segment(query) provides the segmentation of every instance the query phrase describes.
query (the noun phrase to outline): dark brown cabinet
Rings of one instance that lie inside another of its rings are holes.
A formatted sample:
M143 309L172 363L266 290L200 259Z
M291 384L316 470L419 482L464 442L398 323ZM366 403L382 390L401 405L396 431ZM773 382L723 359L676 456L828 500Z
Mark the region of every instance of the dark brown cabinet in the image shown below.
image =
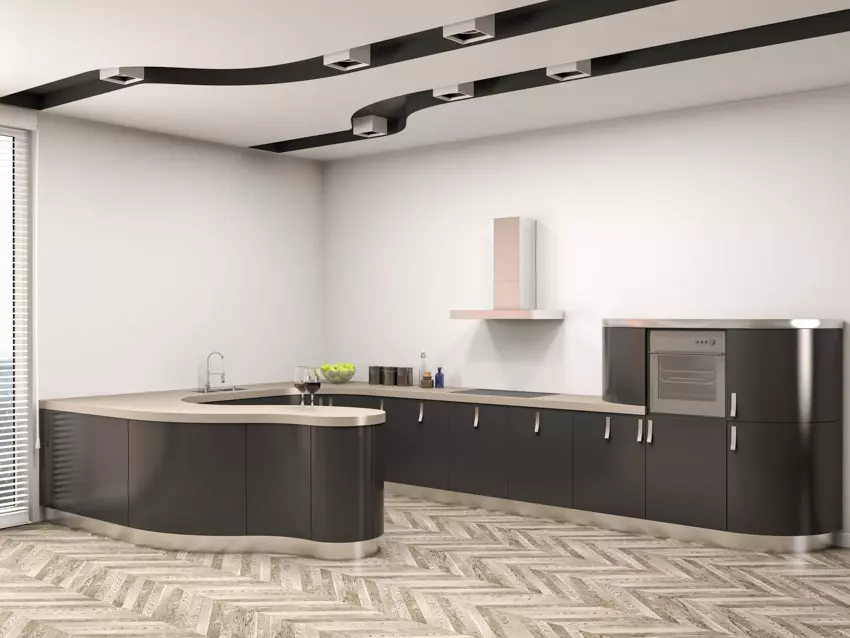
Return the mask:
M236 424L148 422L132 420L129 426L129 525L138 529L177 534L237 536L246 534L246 424ZM102 459L93 457L91 464L96 466Z
M646 460L646 519L720 530L726 529L726 422L722 419L678 416L652 415L647 418L644 435Z
M647 357L647 330L642 328L620 327L606 327L604 331L603 368L603 397L606 401L623 404L646 405L647 397L646 377Z
M41 470L41 503L45 506L83 516L126 526L128 522L128 420L45 410L40 411L40 425L42 429Z
M645 481L646 473L644 444L637 440L639 429L639 417L590 413L576 413L574 419L574 508L584 510L640 518L645 517Z
M301 425L251 424L247 429L247 535L280 536L298 538L311 538L311 427ZM270 489L270 486L280 486L284 489Z
M503 498L507 497L507 482L506 457L508 437L508 415L509 409L501 406L464 404L456 403L449 406L450 465L449 476L449 489L454 491Z
M444 403L432 401L419 401L404 399L384 399L384 406L387 416L385 428L385 477L387 481L440 489L449 489L449 407Z
M727 492L728 508L728 532L786 536L820 534L841 529L842 495L842 423L837 422L807 424L793 423L756 423L729 421L727 454L728 474Z
M803 420L814 422L836 421L842 419L842 373L843 331L839 329L797 330L780 330L728 329L726 335L727 415L741 422L791 423ZM732 397L735 393L735 415L732 414Z
M573 414L567 411L547 410L537 410L526 408L510 408L508 413L509 423L507 494L509 499L563 507L573 507Z

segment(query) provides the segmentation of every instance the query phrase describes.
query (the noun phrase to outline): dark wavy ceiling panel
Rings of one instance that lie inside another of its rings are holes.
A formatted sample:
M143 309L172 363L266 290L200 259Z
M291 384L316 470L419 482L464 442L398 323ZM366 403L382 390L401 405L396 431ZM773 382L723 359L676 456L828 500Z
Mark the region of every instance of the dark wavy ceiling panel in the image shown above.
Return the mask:
M236 86L280 84L306 81L365 71L372 68L394 64L473 46L481 46L493 42L669 3L676 0L549 0L540 3L495 14L496 38L464 45L443 38L442 27L427 30L371 44L371 62L369 67L342 72L325 66L322 57L265 67L234 69L215 69L145 66L144 80L127 86L101 81L98 70L83 73L0 98L0 103L42 110L114 91L123 90L142 84L164 84L218 86Z
M843 33L850 31L850 9L825 14L678 42L592 59L592 76L576 81L587 81L593 78L743 51ZM376 115L388 119L387 135L392 135L405 130L410 115L420 110L452 103L434 97L431 89L376 102L361 109L352 116L352 120L361 116ZM556 81L546 75L546 69L542 68L496 77L479 80L474 83L474 99L551 85ZM258 145L251 148L277 153L284 153L330 145L375 139L355 136L352 129L319 135Z

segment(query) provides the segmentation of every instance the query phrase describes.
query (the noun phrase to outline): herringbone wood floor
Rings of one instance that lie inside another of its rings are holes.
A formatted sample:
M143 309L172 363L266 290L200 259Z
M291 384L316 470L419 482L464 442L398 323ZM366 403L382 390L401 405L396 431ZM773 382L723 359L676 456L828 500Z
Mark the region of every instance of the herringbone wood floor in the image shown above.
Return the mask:
M281 555L249 554L222 555L169 552L141 547L51 525L36 525L0 531L0 637L153 636L204 636L228 638L342 638L444 636L531 638L577 636L780 636L785 637L850 636L850 549L800 556L781 556L728 550L391 496L386 503L387 528L380 556L355 562L328 562Z

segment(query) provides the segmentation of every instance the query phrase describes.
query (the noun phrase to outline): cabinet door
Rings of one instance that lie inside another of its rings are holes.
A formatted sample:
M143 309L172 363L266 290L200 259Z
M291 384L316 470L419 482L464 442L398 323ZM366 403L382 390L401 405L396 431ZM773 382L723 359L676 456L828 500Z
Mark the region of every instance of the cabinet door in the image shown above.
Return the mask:
M646 364L647 360L646 329L636 328L606 327L604 331L604 360L603 397L606 401L623 404L646 405L647 396L646 387Z
M508 499L565 507L573 507L573 416L571 412L552 410L537 410L525 408L511 408L509 414L509 452Z
M819 534L841 529L842 451L842 422L808 424L788 423L749 423L730 421L728 425L729 444L727 453L728 491L728 532L784 536Z
M574 419L574 508L583 510L639 518L645 518L645 457L644 444L637 441L640 418L620 415L612 416L593 413L576 413ZM606 419L610 419L610 433L606 440Z
M348 395L344 394L330 395L333 406L372 409L379 409L381 400L381 397ZM327 400L324 404L328 405Z
M80 414L42 410L39 415L42 430L41 469L41 505L95 519L128 526L128 420Z
M720 530L726 530L726 421L721 419L669 416L648 416L647 421L647 436L652 421L652 441L646 440L646 519Z
M448 489L448 414L446 404L432 401L420 401L401 399L384 399L387 416L385 431L385 448L386 452L385 479L394 482L440 489Z
M138 529L175 534L237 536L246 534L246 424L144 422L133 420L129 426L129 525Z
M311 538L311 427L303 425L251 424L247 426L247 535L280 536L296 538Z
M836 421L842 418L842 331L835 329L803 331L797 330L740 330L727 330L726 344L727 392L727 414L731 414L731 394L736 393L736 420L744 422L761 422ZM811 399L801 402L800 389L806 370L799 367L798 362L801 353L811 360ZM801 419L801 409L810 404L808 419Z
M451 404L450 409L450 431L451 461L449 473L449 485L451 490L460 492L505 498L507 494L506 483L507 473L506 462L507 432L507 416L509 408L498 406L477 406L469 404Z

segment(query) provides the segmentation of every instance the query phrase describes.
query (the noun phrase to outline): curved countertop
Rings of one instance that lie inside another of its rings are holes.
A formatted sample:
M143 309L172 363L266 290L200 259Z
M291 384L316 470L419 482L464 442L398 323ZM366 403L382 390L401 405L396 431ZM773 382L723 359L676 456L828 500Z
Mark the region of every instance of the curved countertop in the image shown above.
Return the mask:
M345 407L274 405L222 405L217 402L298 394L291 382L250 385L243 390L209 393L185 390L42 400L39 406L43 409L142 421L197 423L269 423L337 427L355 427L385 423L386 414L381 410ZM424 389L416 387L386 386L353 382L339 385L326 384L320 394L351 395L511 406L544 409L553 409L620 414L643 415L646 411L644 406L610 403L597 396L556 394L533 398L456 394L462 388Z

